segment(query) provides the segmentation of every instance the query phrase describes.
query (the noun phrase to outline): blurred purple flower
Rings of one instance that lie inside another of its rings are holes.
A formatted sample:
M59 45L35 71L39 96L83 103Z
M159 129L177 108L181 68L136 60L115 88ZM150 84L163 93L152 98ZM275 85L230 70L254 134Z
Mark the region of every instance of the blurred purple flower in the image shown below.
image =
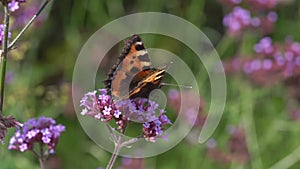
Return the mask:
M296 63L295 64L300 67L300 56L297 56L297 58L295 60Z
M253 71L259 70L261 68L261 64L260 60L256 59L252 60L250 65L250 69Z
M10 11L14 12L15 11L18 9L19 9L19 2L15 0L12 0L8 5Z
M230 64L226 63L227 66L225 71L233 73L242 71L254 82L261 85L266 85L281 81L284 82L293 81L293 79L299 79L300 75L300 43L293 41L291 37L287 38L284 44L277 43L273 43L271 37L264 37L253 47L255 54L253 58L245 59L241 59L237 60L236 58L229 61Z
M259 27L261 23L260 19L257 17L255 17L251 19L251 25L254 27Z
M34 149L33 148L35 143L39 143L44 144L46 145L49 151L49 153L54 153L54 150L57 144L61 134L61 132L65 131L65 126L58 124L56 126L56 122L54 119L45 117L41 117L37 119L30 119L26 122L24 123L22 128L17 128L17 129L14 136L10 139L10 144L8 148L12 150L17 150L22 152L30 150Z
M276 22L278 18L278 17L277 13L272 11L273 12L269 12L267 15L267 19L271 21L272 22Z
M19 4L27 1L25 0L11 0L8 4L9 10L12 12L14 12L19 9Z
M14 72L10 71L9 71L6 73L5 82L8 84L12 83L13 79L14 81L15 76Z
M259 54L263 54L267 55L271 54L274 50L274 48L272 44L272 39L269 37L265 37L263 38L255 45L254 46L254 51Z
M239 7L234 7L232 12L227 14L224 18L223 21L223 25L229 29L229 32L234 33L236 33L244 29L250 25L251 23L251 16L249 11L243 8Z
M276 62L279 66L283 66L284 65L286 61L282 54L279 52L278 52L274 54L274 58Z
M2 42L4 37L5 31L4 33L5 29L5 26L2 24L0 24L0 43L2 46ZM11 38L11 32L8 32L8 38Z
M217 143L216 144L216 140L214 139L209 139L206 143L207 148L215 148Z
M263 60L263 68L267 70L271 69L272 67L272 61L270 59L267 59Z

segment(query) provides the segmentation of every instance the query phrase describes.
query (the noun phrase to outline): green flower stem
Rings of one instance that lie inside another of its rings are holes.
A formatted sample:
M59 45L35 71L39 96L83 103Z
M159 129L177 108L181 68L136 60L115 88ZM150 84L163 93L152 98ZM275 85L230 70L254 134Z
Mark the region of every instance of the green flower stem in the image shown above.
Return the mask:
M120 151L122 147L122 141L124 136L125 130L123 130L119 136L117 142L115 143L115 147L113 153L109 162L106 168L107 169L112 169L113 166L117 157L118 157Z
M6 69L6 64L8 52L8 41L9 25L10 15L7 2L5 5L3 2L4 8L4 35L2 43L2 49L0 59L1 62L0 77L1 75L0 80L0 114L2 114L3 110L4 92L5 81Z
M48 4L50 0L46 0L40 8L29 21L25 26L16 37L10 44L8 48L8 50L11 50L14 46L16 43L24 33L35 20L47 5Z
M45 157L44 152L43 145L44 144L40 143L40 154L39 158L40 166L41 169L45 169Z
M3 110L4 96L5 82L6 70L6 66L8 51L12 49L16 43L24 33L35 20L46 6L49 2L51 0L46 0L40 8L36 13L25 26L16 37L10 44L9 46L8 42L9 24L10 18L10 14L7 3L3 3L4 9L4 27L5 27L4 31L4 35L2 45L2 49L0 59L1 64L0 73L0 115L2 115Z
M117 143L117 137L114 132L112 128L109 124L106 124L107 127L112 137L113 142L116 143Z

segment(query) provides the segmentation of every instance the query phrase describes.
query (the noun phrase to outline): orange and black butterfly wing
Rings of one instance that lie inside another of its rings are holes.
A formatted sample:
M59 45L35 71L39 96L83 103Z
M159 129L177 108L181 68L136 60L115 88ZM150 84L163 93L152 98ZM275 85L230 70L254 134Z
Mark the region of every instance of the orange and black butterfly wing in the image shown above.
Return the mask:
M130 93L138 84L141 81L150 74L144 73L140 73L144 70L149 70L151 65L150 59L149 59L147 50L145 48L143 43L141 39L138 35L133 35L125 42L125 46L120 56L117 65L113 66L111 70L108 74L108 79L104 81L109 94L111 94L114 100L119 100L128 98Z
M132 99L138 97L148 98L150 93L152 90L160 88L160 84L163 77L165 73L165 70L163 69L148 69L140 72L136 75L141 77L146 74L147 74L147 77L146 77L142 80L138 82L134 83L134 80L133 83L133 88L130 92L129 94L129 98Z

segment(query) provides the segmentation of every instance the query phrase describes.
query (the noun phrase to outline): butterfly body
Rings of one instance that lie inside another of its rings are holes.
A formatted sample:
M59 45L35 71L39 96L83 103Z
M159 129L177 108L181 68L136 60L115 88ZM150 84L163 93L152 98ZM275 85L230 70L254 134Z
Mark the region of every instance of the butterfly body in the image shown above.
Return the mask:
M147 52L141 39L138 35L133 35L125 42L125 46L118 60L117 64L113 66L108 74L107 78L104 82L106 86L108 93L112 96L115 101L127 99L132 99L137 97L141 97L148 98L151 91L155 89L160 88L160 84L165 72L164 68L160 69L152 68L150 59Z

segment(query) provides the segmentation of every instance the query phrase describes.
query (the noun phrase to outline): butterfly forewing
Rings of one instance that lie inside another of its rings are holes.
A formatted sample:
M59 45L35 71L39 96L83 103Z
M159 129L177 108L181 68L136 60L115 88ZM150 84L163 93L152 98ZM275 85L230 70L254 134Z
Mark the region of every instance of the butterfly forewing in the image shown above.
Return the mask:
M115 100L119 100L121 99L128 98L130 91L138 85L138 83L148 76L150 74L144 73L139 73L145 70L149 70L151 65L150 59L149 59L147 51L145 48L141 39L138 35L133 35L130 39L125 42L125 46L120 56L117 64L113 67L111 71L108 75L108 79L105 82L107 88Z

